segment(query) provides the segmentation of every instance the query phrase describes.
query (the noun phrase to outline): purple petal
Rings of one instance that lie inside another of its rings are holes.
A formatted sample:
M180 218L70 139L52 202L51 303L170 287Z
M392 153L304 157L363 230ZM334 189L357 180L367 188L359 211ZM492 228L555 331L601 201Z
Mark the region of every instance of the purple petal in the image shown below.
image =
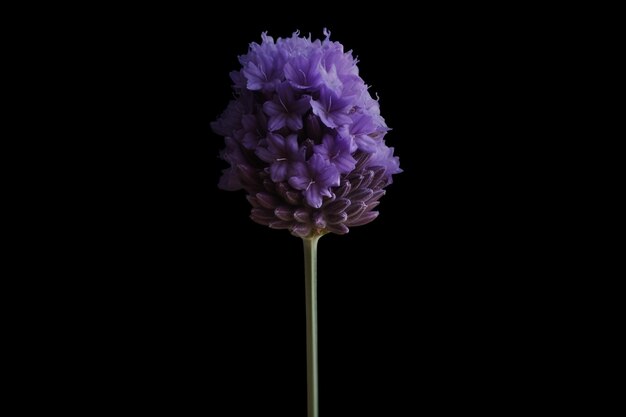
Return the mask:
M317 190L317 187L311 186L304 192L304 193L306 201L310 206L316 208L320 208L322 204L322 197Z
M334 123L333 121L328 118L328 114L326 109L320 102L312 99L310 103L312 108L313 114L317 115L326 126L331 127L337 127Z
M275 155L268 150L267 148L259 147L255 150L255 153L261 160L265 162L270 163L274 162L275 158Z
M340 176L338 171L334 165L328 164L323 170L319 172L316 179L326 185L339 186L340 182Z
M268 101L263 104L263 110L269 117L274 116L283 112L283 108L279 105L276 103L272 101Z
M249 132L244 135L244 136L242 140L242 143L244 147L250 150L254 150L258 145L258 139L257 135L253 132Z
M336 125L332 127L337 127L346 124L348 124L352 122L352 120L349 116L349 115L337 112L334 112L328 116L333 119L333 123Z
M316 190L321 196L332 197L333 195L331 191L328 188L324 187L325 188L320 187L316 187L317 190Z
M277 150L282 149L284 149L286 139L281 136L280 134L272 133L267 136L267 140L270 146L271 147Z
M270 167L270 174L272 181L277 182L281 182L286 180L288 172L289 165L283 161L273 163Z
M288 181L290 185L294 188L298 190L303 190L307 189L307 188L311 182L310 178L306 177L298 176L291 176Z
M298 146L297 135L289 135L285 140L285 144L284 146L287 154L294 156L297 155L299 147Z
M261 90L263 87L263 72L255 63L251 62L247 66L243 71L243 72L248 81L247 82L247 88L251 90Z
M340 172L346 173L350 172L355 169L356 161L351 155L347 155L349 156L334 158L333 163L337 168Z
M302 129L303 125L302 118L300 115L291 113L287 116L286 117L286 123L287 127L293 131L296 131Z
M323 171L330 164L323 157L317 154L313 154L309 161L308 160L308 165L315 171Z
M284 113L278 113L268 119L268 130L273 131L275 131L285 127L287 119L287 115Z
M354 139L359 149L363 150L363 151L368 153L372 153L376 152L378 144L376 140L368 135L357 135Z

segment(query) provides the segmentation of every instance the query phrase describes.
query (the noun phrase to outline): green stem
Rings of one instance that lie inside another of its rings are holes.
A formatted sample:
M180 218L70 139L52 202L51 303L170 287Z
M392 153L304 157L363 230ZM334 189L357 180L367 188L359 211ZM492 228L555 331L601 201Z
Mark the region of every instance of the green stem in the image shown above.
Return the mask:
M317 336L317 245L318 241L321 236L317 235L312 237L303 239L304 245L305 275L306 297L306 331L307 353L307 389L308 411L308 417L319 417L318 371Z

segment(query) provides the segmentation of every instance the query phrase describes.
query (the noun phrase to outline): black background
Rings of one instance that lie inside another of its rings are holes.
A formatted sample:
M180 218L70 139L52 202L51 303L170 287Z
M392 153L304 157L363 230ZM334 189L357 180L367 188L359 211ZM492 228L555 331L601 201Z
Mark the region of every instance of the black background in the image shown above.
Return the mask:
M199 410L197 415L252 416L305 416L306 404L304 288L302 242L285 231L272 230L251 222L245 195L216 189L223 163L216 157L224 142L208 127L231 99L229 72L238 68L237 57L266 30L273 37L286 37L296 30L322 39L324 27L359 59L360 74L380 97L381 111L392 131L385 137L400 158L402 170L383 197L378 220L342 236L324 236L319 245L319 300L320 407L323 415L404 415L424 408L494 410L530 390L522 380L534 377L541 337L553 327L536 325L552 288L538 282L540 260L550 255L550 235L531 245L544 200L527 198L540 161L527 159L529 152L537 153L535 120L544 116L544 107L528 105L542 58L527 59L527 44L536 29L508 9L492 19L493 11L451 9L369 14L297 13L289 19L246 9L204 12L200 11L140 10L99 24L102 31L69 49L81 57L88 96L102 99L98 106L88 106L89 127L81 131L93 140L81 148L80 166L95 175L76 179L67 192L80 196L38 244L52 248L38 263L59 279L20 286L16 303L20 320L11 331L16 370L11 389L19 398L36 388L51 393L48 401L63 409L118 409L128 399L135 410ZM60 385L61 395L49 387Z
M347 236L325 236L319 247L319 330L321 411L329 415L401 415L424 406L490 408L514 393L510 381L529 361L527 342L520 339L518 322L533 314L533 303L525 305L525 278L534 273L514 236L527 220L518 180L529 172L511 170L522 153L517 144L525 128L522 121L513 121L511 100L523 86L511 50L517 48L517 40L505 31L506 19L497 24L453 18L447 13L422 15L412 22L395 24L386 17L363 24L341 18L256 20L229 30L200 29L192 34L195 57L191 86L196 93L198 136L184 138L194 150L193 166L177 163L189 173L193 187L183 185L182 201L196 203L183 221L203 243L182 245L195 255L185 255L197 269L192 276L175 267L173 275L190 281L199 315L192 320L207 342L207 380L218 383L211 396L217 404L227 405L235 416L266 411L275 416L305 415L305 369L302 252L301 242L284 231L269 230L248 220L249 207L242 193L221 192L214 187L223 165L214 158L223 140L207 130L207 124L221 113L230 96L228 72L239 67L235 57L246 52L249 41L259 41L262 30L275 37L288 36L296 29L320 38L325 27L360 59L360 74L380 97L381 112L393 130L387 137L388 144L395 147L404 172L395 178L380 206L381 215L374 223L351 231ZM187 160L189 153L184 148L180 159ZM186 287L180 297L190 297Z

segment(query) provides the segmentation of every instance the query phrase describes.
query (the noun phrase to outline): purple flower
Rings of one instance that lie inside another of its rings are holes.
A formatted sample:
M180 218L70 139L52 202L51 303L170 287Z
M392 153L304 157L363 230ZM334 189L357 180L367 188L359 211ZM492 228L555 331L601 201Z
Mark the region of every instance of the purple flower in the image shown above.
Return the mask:
M268 147L258 147L255 154L263 161L270 164L270 176L272 181L279 182L287 180L290 168L295 162L304 162L304 148L300 149L297 140L297 135L290 135L284 139L281 135L270 133L267 138Z
M375 151L368 160L366 165L369 167L383 167L385 170L385 178L387 178L389 184L392 182L392 175L397 174L402 172L399 166L399 158L394 155L394 147L389 148L381 141L378 145Z
M311 103L313 113L319 117L323 121L325 125L331 128L336 128L344 124L348 124L352 121L348 114L353 104L351 98L353 97L347 97L337 96L332 90L325 88L321 88L318 100L312 100Z
M352 227L368 224L378 216L376 208L385 192L384 188L392 182L392 175L402 172L393 148L386 146L384 138L389 129L381 115L378 100L372 98L364 81L359 77L357 63L350 52L345 52L341 44L330 40L330 33L325 30L326 38L322 41L300 37L298 31L289 38L275 40L263 33L261 44L252 43L249 52L239 58L242 68L231 73L235 98L220 117L210 125L215 132L225 137L226 147L219 156L230 165L224 170L218 186L226 190L245 190L252 208L251 217L255 222L277 229L286 229L296 236L307 237L328 233L345 234Z
M292 131L296 131L301 129L303 125L303 116L310 108L310 96L303 96L297 99L294 92L289 83L281 83L276 88L276 94L271 101L266 101L263 105L264 112L269 116L268 127L269 131L276 131L286 126Z
M266 131L267 129L267 120L263 113L259 113L256 115L246 114L241 117L241 122L242 128L235 131L235 137L246 149L253 150L258 146L259 141Z
M332 135L326 134L322 140L322 144L314 147L315 153L322 156L334 165L340 173L348 173L355 169L356 161L352 155L356 150L356 146L351 139L340 136L333 137Z
M347 137L354 141L357 147L363 151L369 153L375 152L377 148L377 144L382 138L377 130L378 126L370 115L361 113L356 113L352 119L354 121L349 125L342 126L337 130L342 137Z
M305 164L301 162L294 165L294 170L293 174L289 179L289 184L297 190L302 190L306 201L311 207L320 208L322 204L322 196L332 197L331 187L339 186L340 182L339 170L329 161L317 154L314 154Z
M272 92L284 76L283 70L285 59L285 54L283 50L278 49L274 43L273 38L263 34L262 37L263 41L261 45L253 43L249 54L240 58L240 62L244 65L243 73L247 81L247 88L252 91L261 90L267 93Z
M307 55L298 55L291 59L285 66L284 71L286 80L295 88L304 90L316 88L318 86L322 83L322 79L320 62L322 57L322 52L318 49L314 49Z

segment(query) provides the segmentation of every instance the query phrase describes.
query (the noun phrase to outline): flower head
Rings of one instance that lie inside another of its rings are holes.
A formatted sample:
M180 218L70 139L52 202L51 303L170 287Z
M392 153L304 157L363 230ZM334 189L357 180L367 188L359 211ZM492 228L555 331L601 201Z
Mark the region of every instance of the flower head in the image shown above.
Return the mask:
M304 237L331 232L341 234L349 232L349 228L371 222L379 215L374 209L385 192L384 188L392 182L392 176L402 171L392 149L385 144L384 137L389 130L380 114L379 103L368 93L368 87L358 75L357 63L350 52L345 53L341 44L330 40L330 33L324 30L326 37L323 41L300 37L297 31L291 38L275 40L263 33L261 44L252 43L247 54L239 57L242 69L231 74L235 96L220 118L211 124L215 132L225 137L226 147L219 156L231 166L224 170L218 187L228 190L244 189L252 206L251 218L258 223L279 229L287 229L297 236Z

